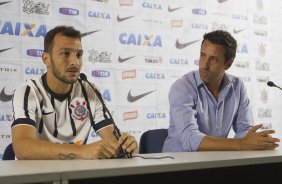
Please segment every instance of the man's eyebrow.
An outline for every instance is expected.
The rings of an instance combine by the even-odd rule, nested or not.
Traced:
[[[64,47],[60,49],[61,51],[65,50],[70,51],[83,52],[83,49],[76,49]]]

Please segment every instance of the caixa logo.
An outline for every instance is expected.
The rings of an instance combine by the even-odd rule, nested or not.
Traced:
[[[206,10],[204,9],[194,8],[196,9],[192,9],[192,13],[198,15],[206,15]]]
[[[158,10],[162,10],[162,5],[160,4],[153,3],[143,2],[142,5],[143,8],[153,9]]]
[[[46,25],[39,25],[31,23],[25,23],[17,22],[14,24],[13,25],[11,21],[6,21],[0,29],[0,34],[6,35],[4,34],[19,36],[20,36],[39,37],[41,37],[39,36],[45,37],[47,30]]]
[[[106,77],[104,78],[109,77],[110,77],[110,72],[105,70],[96,70],[92,71],[92,76],[95,77]]]
[[[207,30],[208,29],[208,25],[206,24],[192,23],[191,26],[193,29],[203,29]]]
[[[147,113],[147,119],[166,119],[166,114],[164,113],[156,113],[152,112],[154,113]]]
[[[108,13],[103,12],[89,11],[88,14],[89,17],[91,17],[99,19],[110,20],[111,18],[110,14]]]
[[[188,59],[184,58],[183,59],[181,58],[171,58],[170,60],[170,64],[179,65],[188,65],[189,63],[188,64]]]
[[[43,52],[43,50],[39,49],[28,49],[26,53],[27,53],[28,56],[35,57],[41,57]]]
[[[146,79],[165,79],[165,77],[166,79],[165,74],[161,73],[146,73],[145,75]]]
[[[30,75],[39,75],[40,76],[44,74],[45,73],[45,69],[41,68],[36,68],[28,67],[26,68],[25,69],[25,74]]]
[[[124,45],[132,45],[141,46],[158,47],[162,47],[162,41],[160,36],[159,35],[155,35],[151,34],[150,35],[144,34],[138,34],[122,32],[119,36],[119,42]]]
[[[63,7],[61,8],[59,8],[59,13],[61,14],[75,16],[79,15],[79,10],[71,8]]]

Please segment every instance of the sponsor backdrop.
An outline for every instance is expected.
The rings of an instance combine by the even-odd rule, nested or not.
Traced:
[[[247,86],[248,93],[252,101],[253,114],[256,123],[263,123],[265,128],[273,128],[277,130],[277,136],[282,135],[282,113],[279,113],[282,103],[282,92],[277,88],[271,88],[266,85],[267,81],[272,80],[278,85],[282,86],[280,55],[281,47],[282,1],[278,0],[176,0],[43,0],[0,0],[0,135],[0,158],[7,144],[11,142],[10,124],[13,120],[11,101],[14,89],[27,79],[40,77],[46,70],[41,60],[43,41],[46,32],[55,26],[63,24],[71,25],[83,32],[84,62],[82,71],[87,75],[89,80],[95,83],[99,88],[105,101],[121,131],[126,131],[136,136],[138,140],[143,132],[149,129],[162,128],[167,128],[169,123],[169,113],[168,92],[171,84],[185,73],[198,68],[199,51],[203,34],[207,32],[220,29],[229,31],[238,40],[237,56],[232,68],[227,72],[240,76]],[[99,139],[93,130],[89,136],[91,141]]]

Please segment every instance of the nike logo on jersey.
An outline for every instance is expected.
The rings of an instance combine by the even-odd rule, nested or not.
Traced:
[[[130,16],[121,18],[118,14],[117,19],[118,20],[116,21],[121,22],[134,17],[135,16]]]
[[[195,43],[199,41],[200,40],[197,40],[185,43],[179,43],[178,38],[175,44],[176,48],[181,49],[182,49]]]
[[[130,102],[134,102],[146,96],[147,95],[148,95],[153,92],[155,91],[157,90],[155,90],[141,94],[136,96],[132,96],[131,94],[131,90],[130,90],[127,96],[127,100]]]
[[[170,12],[170,13],[182,8],[183,7],[171,8],[169,5],[168,7],[168,12]]]
[[[1,48],[0,53],[1,53],[8,50],[12,49],[13,47],[10,48],[2,49]]]
[[[88,32],[84,33],[81,33],[81,37],[83,37],[87,36],[96,32],[99,32],[101,30],[97,30]]]
[[[7,95],[5,92],[5,87],[4,87],[1,92],[0,95],[0,101],[4,102],[8,102],[8,101],[12,100],[13,96],[14,95]]]
[[[119,55],[118,62],[120,62],[121,63],[133,58],[137,56],[126,57],[128,58],[121,58]]]
[[[47,115],[53,113],[54,113],[54,111],[50,112],[45,112],[43,109],[42,114],[43,115]]]

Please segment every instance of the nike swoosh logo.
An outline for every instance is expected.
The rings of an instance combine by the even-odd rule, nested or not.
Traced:
[[[170,12],[170,13],[180,9],[183,7],[171,8],[169,5],[168,8],[168,12]]]
[[[200,40],[197,40],[185,43],[179,43],[178,38],[175,44],[176,48],[178,49],[182,49],[197,42]]]
[[[246,30],[244,29],[236,30],[234,27],[233,32],[235,34],[236,34],[240,32]]]
[[[5,2],[0,2],[0,5],[3,5],[11,2],[13,1],[9,1]]]
[[[13,96],[14,95],[7,95],[5,92],[5,87],[4,87],[1,92],[0,95],[0,101],[4,102],[8,102],[8,101],[12,100]]]
[[[128,58],[121,58],[119,55],[118,62],[120,62],[121,63],[133,58],[137,56],[126,57]]]
[[[1,53],[8,50],[12,49],[13,47],[10,48],[2,49],[1,48],[0,53]]]
[[[118,14],[117,19],[118,20],[116,21],[121,22],[134,17],[135,16],[131,16],[120,18]]]
[[[153,92],[155,91],[157,90],[155,90],[141,94],[136,96],[132,96],[131,94],[131,90],[130,90],[127,96],[127,100],[130,102],[134,102],[146,96],[147,95],[148,95]]]
[[[88,32],[84,33],[81,33],[81,37],[83,37],[87,36],[96,32],[99,32],[101,30],[97,30]]]
[[[54,111],[50,112],[45,112],[43,109],[42,114],[43,115],[47,115],[53,113],[54,113]]]

